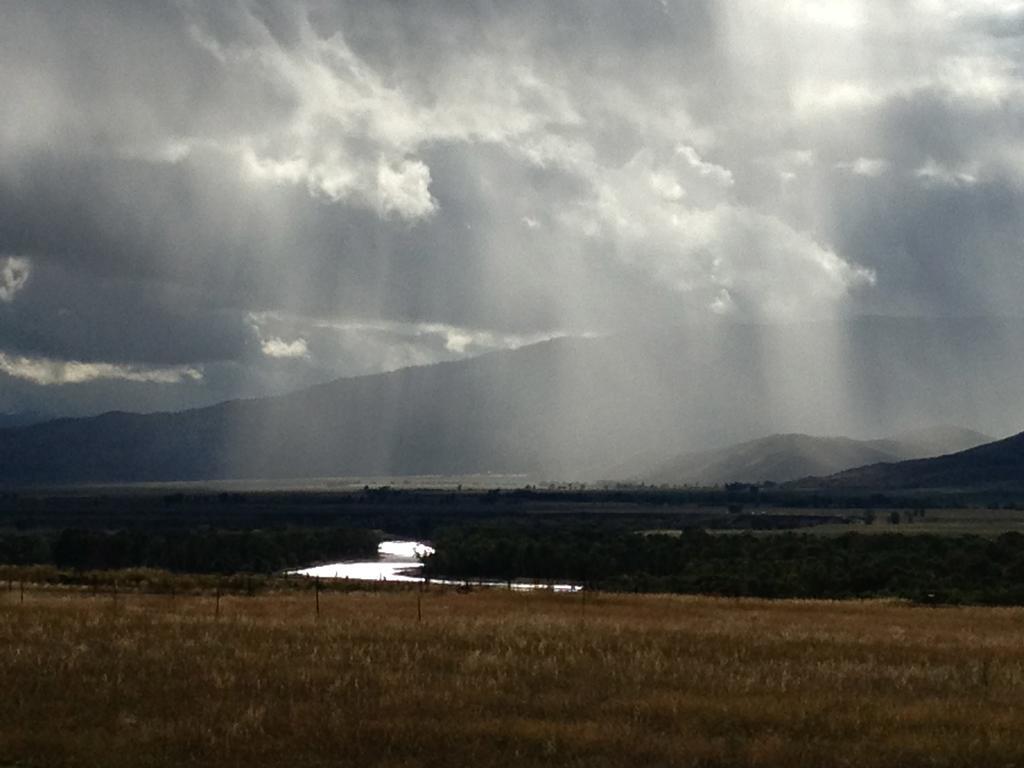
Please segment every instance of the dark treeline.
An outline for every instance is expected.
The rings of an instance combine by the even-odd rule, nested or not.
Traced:
[[[106,493],[87,490],[0,492],[0,529],[57,529],[70,527],[106,529],[211,527],[221,529],[268,528],[278,526],[328,527],[342,516],[354,527],[381,527],[394,517],[415,527],[418,518],[458,517],[483,520],[513,514],[556,513],[623,514],[703,513],[715,509],[770,510],[774,508],[835,511],[855,515],[866,509],[927,509],[953,507],[1023,508],[1024,497],[995,493],[967,495],[957,494],[847,494],[797,491],[765,486],[733,485],[720,489],[639,487],[587,488],[577,484],[558,488],[525,487],[512,490],[479,490],[403,489],[384,486],[355,490],[321,491],[182,492],[160,493],[126,490]]]
[[[383,487],[341,492],[307,491],[286,492],[64,493],[49,492],[0,494],[0,534],[60,531],[67,529],[170,534],[208,529],[222,531],[349,528],[383,530],[396,537],[431,540],[437,530],[458,525],[497,523],[520,520],[548,520],[618,530],[701,527],[715,529],[781,529],[825,523],[860,522],[863,509],[822,512],[806,508],[806,514],[771,510],[744,493],[710,495],[715,504],[677,503],[683,496],[669,492],[553,491],[532,489],[476,491],[409,490]]]
[[[264,573],[326,561],[375,556],[380,534],[371,530],[338,527],[323,529],[239,530],[109,531],[66,529],[58,532],[0,533],[0,563],[15,565],[53,564],[58,567],[85,570],[105,570],[146,567],[193,573],[228,573],[241,572]]]
[[[426,560],[427,573],[436,577],[511,579],[567,580],[606,590],[713,594],[731,596],[830,598],[897,596],[921,601],[1024,604],[1024,535],[1010,532],[992,540],[977,536],[945,537],[926,535],[867,535],[854,533],[833,537],[788,533],[759,536],[743,534],[712,535],[696,528],[675,536],[587,530],[583,528],[528,529],[521,526],[447,529],[434,538],[436,553]]]

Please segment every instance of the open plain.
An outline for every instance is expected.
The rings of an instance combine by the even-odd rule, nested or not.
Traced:
[[[75,587],[28,586],[23,599],[16,585],[0,599],[0,765],[33,766],[522,766],[1002,766],[1023,764],[1024,608],[925,607],[894,601],[783,601],[647,595],[516,593],[499,590],[409,590],[323,592],[317,618],[314,590],[227,595],[89,592]]]

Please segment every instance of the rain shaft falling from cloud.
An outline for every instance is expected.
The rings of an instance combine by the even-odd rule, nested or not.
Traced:
[[[1024,13],[1014,1],[780,3],[770,0],[711,2],[420,3],[224,2],[8,3],[0,13],[0,183],[0,400],[2,410],[169,409],[292,390],[337,378],[447,361],[557,338],[603,335],[643,340],[557,358],[559,405],[551,430],[518,435],[563,455],[587,399],[604,403],[611,431],[677,407],[678,380],[716,367],[757,415],[722,430],[722,438],[760,429],[867,430],[858,400],[879,389],[859,382],[851,319],[863,315],[998,318],[1016,314],[1024,281],[1024,83]],[[981,393],[968,415],[984,427],[997,419]],[[664,362],[679,353],[693,362],[680,370]],[[515,374],[502,369],[496,392]],[[67,387],[90,387],[77,401]]]

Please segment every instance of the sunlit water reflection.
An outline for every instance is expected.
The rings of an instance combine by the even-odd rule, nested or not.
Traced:
[[[374,560],[364,560],[332,563],[291,571],[292,574],[325,579],[341,579],[417,583],[425,581],[422,572],[423,563],[417,558],[434,553],[433,548],[423,542],[398,540],[382,541],[378,548],[378,558]],[[574,592],[582,589],[578,585],[566,584],[554,584],[514,581],[510,584],[513,590],[551,589],[557,592]],[[509,588],[509,583],[477,579],[459,580],[431,579],[431,583],[459,585],[467,583],[477,585]]]

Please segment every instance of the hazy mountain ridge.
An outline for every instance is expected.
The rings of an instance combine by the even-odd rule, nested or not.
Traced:
[[[716,485],[731,482],[784,482],[811,476],[830,475],[840,471],[869,464],[935,456],[990,442],[992,438],[974,431],[952,427],[937,427],[875,440],[858,440],[845,437],[825,437],[800,434],[771,435],[715,451],[685,454],[667,462],[643,478],[647,482],[674,484],[699,484]]]
[[[866,488],[883,490],[1024,488],[1024,432],[1013,436],[949,455],[892,463],[880,463],[848,470],[826,477],[808,477],[792,483],[793,487],[843,489],[861,489]]]
[[[45,422],[53,419],[54,417],[38,411],[27,410],[7,413],[0,413],[0,429],[15,428]]]
[[[332,382],[283,396],[237,401],[176,413],[135,414],[114,412],[86,419],[64,419],[0,432],[0,481],[22,483],[424,474],[527,473],[539,479],[589,477],[593,467],[612,467],[632,455],[671,456],[778,432],[830,434],[883,432],[945,421],[952,413],[974,427],[1001,424],[1020,409],[1019,381],[1024,379],[1024,321],[907,321],[866,318],[841,327],[712,325],[609,338],[563,338],[475,358]],[[833,371],[837,356],[845,362],[845,371]]]

